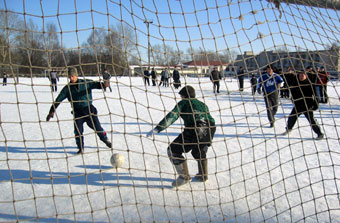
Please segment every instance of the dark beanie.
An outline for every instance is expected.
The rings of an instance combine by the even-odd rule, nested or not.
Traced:
[[[186,98],[195,98],[196,94],[195,96],[195,90],[192,86],[188,85],[188,86],[183,87],[179,92],[180,95],[185,97]]]
[[[78,72],[76,68],[69,68],[68,71],[68,76],[78,76]]]

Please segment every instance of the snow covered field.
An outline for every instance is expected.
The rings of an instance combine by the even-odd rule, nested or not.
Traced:
[[[205,183],[193,182],[176,190],[171,188],[171,182],[175,177],[173,168],[167,156],[167,145],[180,133],[182,125],[180,119],[166,131],[147,139],[144,135],[168,113],[180,98],[176,90],[172,88],[144,86],[141,78],[120,77],[111,79],[113,92],[93,91],[94,103],[98,110],[99,118],[113,143],[113,150],[107,149],[90,128],[85,127],[85,155],[76,155],[77,150],[74,138],[72,116],[68,101],[58,107],[56,115],[49,123],[45,121],[51,104],[57,94],[50,91],[48,78],[21,78],[19,85],[14,85],[10,78],[8,86],[0,86],[1,119],[0,148],[0,221],[85,222],[265,222],[340,222],[340,144],[339,140],[340,128],[340,85],[336,82],[329,82],[330,104],[322,104],[315,114],[325,134],[325,140],[313,141],[314,134],[303,115],[289,136],[281,136],[293,104],[287,99],[281,99],[275,128],[269,128],[263,99],[261,95],[251,96],[249,80],[245,80],[246,90],[240,95],[236,79],[228,79],[221,83],[221,93],[215,96],[208,78],[182,78],[182,82],[194,86],[199,99],[207,103],[218,127],[212,146],[208,152],[209,164],[209,181]],[[110,165],[110,156],[118,151],[126,157],[124,168],[116,170]],[[198,173],[196,163],[188,153],[190,175]],[[58,84],[58,93],[67,81],[65,77]]]

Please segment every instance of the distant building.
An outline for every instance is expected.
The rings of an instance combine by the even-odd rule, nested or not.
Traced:
[[[199,60],[194,60],[192,61],[191,61],[183,63],[182,68],[185,73],[192,76],[206,76],[210,74],[214,67],[218,67],[217,68],[218,71],[222,71],[226,69],[230,64],[228,63],[223,63],[220,61]]]
[[[307,66],[320,67],[325,67],[327,71],[332,72],[340,72],[340,49],[330,50],[308,51],[286,52],[264,51],[255,56],[252,52],[247,51],[242,55],[238,55],[234,64],[236,67],[243,66],[247,72],[254,72],[261,71],[266,65],[270,64],[278,68],[282,68],[284,69],[289,66],[296,70],[304,70]]]
[[[148,67],[153,68],[155,69],[156,73],[160,74],[160,72],[166,68],[168,68],[171,74],[176,67],[178,69],[181,75],[192,76],[208,76],[215,66],[220,71],[228,71],[232,72],[234,70],[233,69],[229,63],[223,63],[219,61],[190,61],[182,64],[179,64],[175,66],[152,65],[151,66],[143,65],[130,65],[129,68],[129,75],[134,76],[139,76],[143,74],[142,69],[148,69]]]

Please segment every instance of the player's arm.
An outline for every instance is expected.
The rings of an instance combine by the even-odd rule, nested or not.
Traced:
[[[103,89],[101,88],[109,87],[109,81],[105,81],[101,82],[97,81],[87,80],[87,85],[89,89]]]
[[[67,98],[68,91],[68,87],[66,87],[68,86],[64,87],[56,99],[53,103],[46,118],[46,121],[49,121],[52,117],[53,119],[54,115],[55,111],[62,101],[66,98]]]
[[[177,104],[174,109],[165,116],[159,123],[156,127],[147,133],[147,137],[151,136],[152,135],[160,132],[164,130],[172,124],[179,118],[180,110],[179,106],[181,105]]]

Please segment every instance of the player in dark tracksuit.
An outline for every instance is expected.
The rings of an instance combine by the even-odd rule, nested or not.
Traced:
[[[198,173],[195,177],[196,180],[201,181],[206,181],[208,178],[208,174],[206,154],[209,146],[210,146],[216,130],[215,121],[211,115],[210,115],[208,107],[202,102],[195,98],[195,92],[194,88],[190,86],[186,86],[180,90],[179,94],[181,95],[182,99],[173,109],[172,111],[167,114],[163,120],[161,120],[157,126],[146,135],[150,136],[153,134],[158,133],[164,130],[172,124],[180,117],[183,119],[185,128],[183,132],[168,146],[168,155],[176,170],[179,176],[172,184],[173,187],[178,187],[189,182],[191,179],[188,171],[187,162],[182,153],[187,153],[191,151],[192,156],[197,160],[198,166]]]
[[[110,80],[112,76],[111,75],[108,71],[107,69],[104,69],[103,75],[103,79],[106,85],[108,85],[108,87],[110,91],[111,93],[112,91],[112,89],[110,85]],[[106,88],[108,88],[104,86],[104,90],[106,93]]]
[[[321,129],[314,117],[313,111],[318,108],[318,104],[312,84],[308,77],[308,75],[304,73],[301,73],[297,75],[291,75],[288,86],[291,92],[293,102],[294,106],[289,116],[287,123],[286,132],[282,134],[285,135],[291,131],[300,115],[303,114],[309,122],[313,130],[317,135],[316,141],[324,138],[324,134],[321,131]]]
[[[267,116],[270,123],[270,127],[274,127],[275,117],[276,112],[277,114],[278,107],[278,103],[279,93],[278,91],[283,80],[278,74],[274,73],[272,68],[268,65],[266,68],[266,73],[262,74],[259,78],[258,81],[258,85],[257,89],[260,93],[262,87],[262,90],[264,97],[267,110]]]
[[[102,127],[98,118],[97,114],[97,110],[92,104],[92,89],[101,89],[108,85],[107,81],[103,83],[99,82],[90,80],[82,80],[78,78],[78,73],[76,69],[69,70],[69,77],[70,81],[61,91],[55,101],[51,107],[48,115],[45,121],[49,121],[54,115],[55,111],[62,101],[67,98],[70,103],[73,110],[72,112],[74,116],[74,130],[76,143],[79,150],[78,154],[84,152],[83,124],[86,123],[91,129],[95,130],[100,139],[111,149],[111,143],[108,139],[106,133]]]
[[[219,88],[220,90],[220,81],[222,78],[221,73],[216,69],[218,68],[214,67],[213,70],[210,75],[210,79],[213,84],[213,92],[215,93],[217,93],[215,92],[220,93]]]
[[[257,87],[257,79],[255,75],[253,74],[250,80],[251,85],[252,95],[255,95]]]

